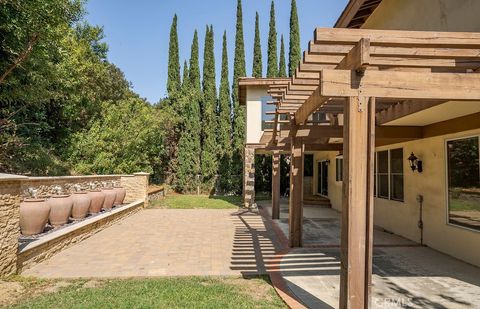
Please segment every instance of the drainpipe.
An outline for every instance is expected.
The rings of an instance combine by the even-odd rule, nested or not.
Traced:
[[[423,247],[423,202],[424,200],[423,195],[418,194],[416,199],[419,204],[420,208],[419,215],[418,227],[420,230],[420,243]]]

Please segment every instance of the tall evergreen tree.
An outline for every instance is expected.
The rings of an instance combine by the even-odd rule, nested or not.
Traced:
[[[269,29],[268,50],[268,60],[267,73],[267,77],[277,77],[278,75],[277,39],[276,25],[275,18],[275,12],[274,1],[272,0],[271,4],[270,17]]]
[[[201,135],[200,133],[202,129],[200,108],[201,92],[199,64],[199,58],[198,35],[196,30],[195,32],[191,47],[191,54],[189,62],[188,78],[186,83],[184,78],[184,85],[182,93],[182,100],[185,106],[183,115],[184,121],[184,128],[178,144],[179,149],[176,188],[182,192],[193,192],[198,185],[196,175],[200,173]]]
[[[281,35],[281,39],[280,56],[280,60],[279,64],[278,77],[287,77],[286,69],[285,54],[284,40],[283,35]]]
[[[188,65],[186,60],[185,59],[184,63],[182,79],[182,89],[183,89],[188,86],[189,82],[189,70]]]
[[[223,36],[222,61],[222,65],[220,86],[219,95],[219,109],[218,113],[219,117],[219,126],[217,138],[220,150],[219,153],[219,161],[220,187],[224,192],[228,192],[232,191],[231,167],[232,151],[232,147],[231,143],[232,139],[231,107],[230,94],[230,87],[228,77],[228,61],[227,38],[226,30]]]
[[[252,77],[259,78],[263,77],[262,76],[262,55],[260,38],[259,19],[259,15],[257,11],[255,21],[255,32],[254,43],[253,60]]]
[[[217,117],[216,113],[217,101],[216,91],[215,72],[214,45],[214,35],[213,26],[207,27],[205,41],[203,75],[203,93],[202,116],[202,138],[201,165],[201,173],[204,178],[205,189],[211,190],[213,186],[214,176],[216,175],[218,166],[217,163],[217,154],[218,148],[216,143]]]
[[[167,90],[169,96],[174,96],[180,89],[181,84],[179,54],[179,47],[177,29],[177,16],[175,13],[172,23],[170,31],[169,51],[168,68]]]
[[[289,58],[289,76],[293,76],[294,73],[301,59],[300,37],[298,16],[297,11],[296,0],[292,0],[291,4],[290,27],[290,35]]]
[[[233,77],[232,96],[234,117],[233,126],[233,143],[234,149],[232,163],[232,180],[237,182],[234,184],[236,192],[241,192],[242,185],[241,176],[243,167],[242,162],[242,156],[245,140],[245,112],[243,108],[239,106],[238,91],[238,81],[239,77],[246,77],[245,53],[243,27],[243,22],[242,5],[241,0],[237,0],[236,27],[234,65]]]
[[[199,52],[198,33],[195,29],[194,36],[191,47],[191,54],[189,66],[189,74],[190,86],[198,91],[198,94],[200,94],[201,86],[200,76],[199,63]]]

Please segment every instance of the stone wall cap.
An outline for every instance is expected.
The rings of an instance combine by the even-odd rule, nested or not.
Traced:
[[[133,173],[133,175],[137,175],[146,176],[148,175],[149,177],[150,173],[144,172],[136,172],[138,173]]]
[[[0,181],[4,181],[19,180],[24,180],[29,178],[26,176],[11,174],[0,173]]]

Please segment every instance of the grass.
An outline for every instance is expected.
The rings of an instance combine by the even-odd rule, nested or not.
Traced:
[[[213,196],[191,195],[178,195],[170,195],[163,199],[154,201],[149,204],[148,208],[156,208],[179,209],[234,209],[243,206],[242,196]],[[256,200],[269,199],[269,197],[264,195],[257,195]]]
[[[264,276],[248,279],[229,277],[185,277],[150,279],[108,280],[93,281],[89,280],[59,281],[16,278],[5,283],[20,284],[23,288],[22,296],[9,303],[7,308],[287,308],[270,285],[268,277]],[[4,283],[0,282],[0,289]]]

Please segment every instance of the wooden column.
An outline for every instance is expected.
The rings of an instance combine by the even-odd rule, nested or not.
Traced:
[[[341,267],[340,298],[340,308],[368,308],[369,294],[368,284],[370,279],[371,265],[373,197],[373,169],[374,133],[374,101],[364,97],[350,97],[346,102],[344,117],[344,170],[341,245]]]
[[[280,215],[280,151],[274,151],[272,157],[272,219],[279,219]]]
[[[289,210],[289,243],[290,247],[302,247],[303,213],[303,175],[304,153],[304,145],[301,138],[292,138],[291,143],[291,155],[290,178],[290,187]]]

